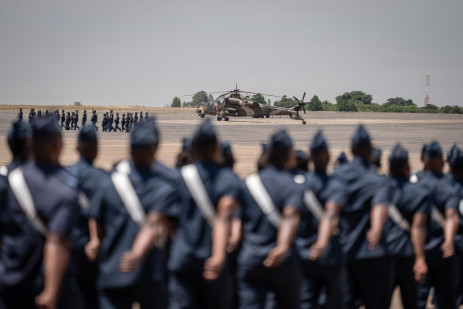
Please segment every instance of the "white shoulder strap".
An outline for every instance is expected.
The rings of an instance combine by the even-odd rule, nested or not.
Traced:
[[[459,210],[461,215],[463,215],[463,199],[461,199],[459,203]]]
[[[118,194],[132,219],[137,225],[142,226],[145,221],[145,212],[138,197],[132,184],[129,179],[128,174],[116,171],[111,174],[111,178],[115,188]]]
[[[193,164],[192,164],[181,167],[181,173],[186,185],[201,213],[208,223],[212,226],[214,221],[215,215],[215,210],[202,181],[196,166]]]
[[[414,183],[418,183],[419,180],[416,174],[412,174],[410,177],[410,182],[416,184]]]
[[[12,190],[21,208],[38,232],[45,236],[48,230],[46,226],[42,221],[37,214],[31,194],[26,182],[21,168],[17,168],[9,173],[8,178],[9,183]]]
[[[445,219],[441,212],[440,212],[436,206],[432,206],[431,212],[431,216],[432,220],[433,220],[442,228],[444,228],[445,223]]]
[[[124,160],[117,164],[116,168],[117,172],[123,173],[129,175],[131,171],[131,168],[129,162],[126,160]]]
[[[255,201],[272,224],[278,229],[281,224],[282,218],[281,214],[275,206],[270,196],[264,186],[258,174],[254,174],[247,177],[245,181],[247,187]]]
[[[8,168],[7,167],[2,165],[1,167],[0,165],[0,176],[7,176],[8,172]]]
[[[410,225],[408,221],[404,218],[398,209],[395,205],[389,205],[388,210],[388,215],[391,220],[400,228],[405,231],[410,232]]]

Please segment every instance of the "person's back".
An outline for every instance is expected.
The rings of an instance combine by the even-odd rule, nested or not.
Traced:
[[[268,152],[268,164],[256,174],[247,177],[240,211],[244,234],[241,250],[238,257],[238,291],[240,308],[262,308],[266,302],[268,293],[274,293],[277,306],[283,308],[299,308],[300,286],[296,259],[293,248],[293,241],[299,225],[299,216],[302,206],[302,190],[294,183],[291,175],[288,170],[294,167],[296,158],[293,148],[291,139],[285,131],[279,131],[272,136]]]
[[[167,308],[166,282],[163,252],[161,247],[166,236],[163,216],[170,216],[171,207],[175,207],[177,197],[173,188],[154,173],[151,168],[153,163],[158,141],[154,128],[155,124],[154,120],[135,129],[131,136],[131,159],[123,161],[117,164],[109,176],[102,180],[98,190],[98,194],[92,203],[91,210],[91,215],[104,231],[104,235],[99,255],[99,270],[98,281],[100,304],[101,308],[129,308],[133,303],[138,302],[141,308]],[[155,243],[159,246],[153,250]]]
[[[457,298],[456,291],[458,283],[458,273],[454,271],[459,264],[454,248],[454,238],[459,225],[458,214],[458,209],[459,203],[457,190],[450,185],[443,173],[444,162],[442,149],[435,140],[426,147],[423,163],[425,171],[418,180],[418,185],[426,190],[429,194],[431,207],[430,214],[428,221],[426,243],[425,249],[429,272],[424,282],[421,283],[418,294],[419,308],[425,308],[431,286],[435,288],[435,294],[437,305],[441,308],[456,308],[456,304]]]
[[[230,228],[232,215],[241,197],[241,183],[230,169],[223,167],[217,163],[215,159],[218,153],[218,143],[215,131],[210,122],[206,121],[195,132],[192,143],[195,160],[193,164],[185,166],[180,170],[182,177],[178,183],[177,188],[182,200],[181,206],[178,210],[178,222],[177,235],[173,241],[168,268],[170,272],[170,278],[169,291],[172,308],[229,308],[231,304],[231,275],[226,258],[226,243]],[[145,120],[142,124],[148,122],[150,118]]]
[[[78,210],[77,201],[77,194],[75,178],[59,165],[58,158],[62,148],[61,134],[53,116],[37,119],[33,124],[33,145],[35,160],[14,170],[9,173],[9,185],[8,200],[10,215],[8,223],[5,229],[2,251],[2,265],[0,279],[2,287],[3,299],[7,308],[35,308],[35,302],[39,306],[50,305],[58,300],[58,307],[64,306],[65,297],[59,299],[58,294],[65,272],[69,254],[68,247],[70,234],[75,224]],[[27,208],[24,197],[30,194],[32,201],[32,208]],[[38,297],[36,292],[41,292]],[[74,301],[75,305],[80,302]]]

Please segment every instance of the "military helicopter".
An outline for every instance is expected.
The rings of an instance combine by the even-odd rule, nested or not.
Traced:
[[[293,97],[298,103],[294,106],[290,108],[270,106],[250,100],[249,94],[255,95],[255,92],[243,91],[236,86],[235,90],[220,92],[211,92],[214,93],[222,93],[214,101],[203,105],[196,109],[196,112],[199,117],[203,118],[207,115],[211,115],[216,116],[218,121],[224,120],[229,122],[229,117],[243,117],[250,116],[254,118],[269,118],[270,116],[281,115],[287,115],[292,119],[297,120],[301,120],[303,125],[307,122],[300,116],[299,112],[301,109],[306,114],[305,106],[309,103],[304,101],[306,93],[303,94],[302,100]],[[281,98],[281,96],[263,94],[261,95]]]

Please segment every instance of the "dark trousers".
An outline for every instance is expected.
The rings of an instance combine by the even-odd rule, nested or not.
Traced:
[[[100,308],[103,309],[132,309],[132,305],[137,302],[141,309],[163,309],[167,308],[168,302],[167,292],[163,283],[146,283],[142,284],[138,284],[135,286],[120,288],[101,289],[99,294]]]
[[[343,297],[341,277],[342,271],[341,266],[334,265],[328,266],[324,266],[308,261],[303,261],[301,264],[302,275],[301,298],[301,302],[300,309],[314,309],[318,307],[320,296],[324,288],[326,295],[326,302],[324,308],[329,309],[337,309],[342,307],[342,295]]]
[[[117,133],[117,130],[121,131],[120,127],[119,126],[119,122],[115,122],[115,128],[114,129]]]
[[[232,278],[231,274],[228,270],[224,270],[218,279],[214,281],[208,281],[203,278],[201,273],[170,273],[169,284],[170,309],[180,309],[184,308],[193,309],[226,309],[231,308],[232,298]]]
[[[86,124],[86,121],[88,120],[84,119],[82,121],[82,126],[83,128]]]
[[[430,287],[434,287],[435,291],[435,296],[437,307],[440,309],[453,309],[457,308],[457,297],[458,277],[460,273],[460,267],[458,259],[456,255],[446,259],[442,258],[440,251],[439,255],[427,256],[428,270],[428,274],[423,282],[419,284],[418,293],[418,308],[426,308],[426,304],[429,296]]]
[[[290,257],[279,266],[270,268],[261,264],[253,265],[238,265],[238,284],[239,308],[254,309],[260,309],[265,308],[268,301],[268,294],[272,293],[277,308],[284,309],[298,309],[300,304],[300,282],[299,267],[297,261],[294,257]]]
[[[415,256],[409,257],[396,257],[392,258],[393,276],[394,274],[393,284],[392,288],[390,292],[390,296],[392,299],[392,295],[396,286],[400,287],[401,298],[402,302],[404,308],[410,309],[414,309],[418,308],[418,301],[417,296],[418,284],[415,279],[413,269],[415,261]]]
[[[381,258],[376,258],[357,260],[352,260],[347,262],[346,275],[346,291],[344,299],[344,308],[351,309],[358,308],[358,300],[360,299],[365,306],[366,309],[388,309],[390,305],[390,293],[392,282],[392,265],[390,259],[382,256]]]
[[[112,127],[113,121],[114,120],[109,120],[108,123],[108,131],[110,132],[115,129]]]

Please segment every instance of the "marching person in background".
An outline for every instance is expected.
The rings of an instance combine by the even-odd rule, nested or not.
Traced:
[[[385,237],[388,253],[392,257],[394,281],[390,291],[391,298],[396,285],[400,287],[403,308],[418,308],[417,295],[418,282],[423,281],[427,272],[427,267],[425,254],[426,226],[430,209],[428,193],[417,185],[409,182],[410,168],[408,160],[408,152],[398,143],[393,149],[389,157],[389,176],[386,185],[381,188],[376,199],[389,206],[389,218],[385,221],[376,220],[371,222],[370,235],[376,235],[369,239],[371,246],[375,246],[381,236]]]
[[[16,117],[19,122],[22,122],[23,120],[23,112],[21,107],[17,115],[17,117]]]
[[[61,126],[60,124],[61,131],[64,127],[65,121],[65,116],[66,118],[65,114],[65,110],[62,110],[61,115]]]
[[[428,274],[419,287],[418,300],[418,308],[425,308],[431,286],[435,288],[435,292],[436,304],[438,308],[457,308],[457,290],[459,271],[459,262],[455,252],[454,245],[455,235],[459,226],[458,208],[459,204],[459,198],[457,190],[451,186],[445,178],[443,172],[444,162],[442,149],[436,141],[431,142],[433,143],[428,144],[424,155],[425,159],[424,173],[418,179],[418,185],[428,192],[430,196],[431,212],[428,228],[428,235],[425,248],[426,252],[426,259],[428,266]]]
[[[6,308],[78,308],[79,300],[67,295],[67,289],[66,284],[62,285],[70,254],[70,244],[69,237],[72,230],[75,225],[78,211],[77,198],[77,191],[74,186],[74,179],[59,163],[59,158],[62,148],[61,132],[53,116],[40,118],[33,122],[32,129],[32,147],[34,155],[34,161],[17,168],[8,174],[9,186],[8,201],[10,212],[10,218],[5,228],[1,259],[0,277],[2,296]]]
[[[303,185],[304,191],[304,206],[301,212],[301,220],[298,235],[295,241],[302,270],[301,308],[317,308],[318,302],[322,291],[325,290],[326,294],[326,302],[325,307],[333,309],[342,307],[342,289],[341,285],[342,263],[342,251],[339,236],[339,232],[333,235],[322,257],[314,261],[309,259],[311,246],[317,241],[318,226],[324,212],[324,206],[330,195],[328,189],[331,177],[327,172],[327,167],[330,160],[328,145],[321,131],[318,131],[312,140],[309,146],[310,152],[310,159],[313,163],[314,169],[313,173],[306,174]]]
[[[93,110],[92,113],[91,118],[90,120],[92,124],[96,129],[98,132],[98,128],[96,124],[98,123],[98,115],[96,114],[96,110]]]
[[[75,112],[72,112],[70,120],[70,130],[74,130],[75,122],[76,118],[75,117]]]
[[[367,309],[389,308],[390,300],[389,290],[392,283],[391,264],[387,254],[384,240],[378,240],[378,236],[369,230],[371,222],[378,220],[382,223],[387,216],[387,205],[383,204],[375,198],[379,190],[383,186],[386,179],[378,175],[371,168],[372,148],[371,139],[364,126],[359,125],[352,138],[351,144],[354,157],[352,161],[337,168],[332,175],[333,179],[327,191],[330,195],[325,206],[325,211],[318,228],[318,238],[310,251],[310,260],[318,260],[323,256],[338,225],[341,235],[341,243],[346,261],[346,277],[344,307],[349,308],[357,308],[359,298]]]
[[[37,113],[37,118],[41,118],[42,116],[41,110],[40,109]]]
[[[143,117],[143,111],[141,111],[140,114],[140,120],[138,121],[143,122],[144,118]]]
[[[113,111],[114,110],[110,110],[110,112],[108,116],[108,120],[107,124],[108,126],[107,131],[112,132],[114,129],[112,125],[113,125],[114,118]]]
[[[220,165],[221,158],[218,140],[215,129],[208,119],[199,126],[192,139],[192,155],[195,163],[184,166],[180,169],[182,179],[177,186],[183,202],[179,211],[177,235],[173,243],[168,266],[170,273],[169,291],[171,304],[171,308],[231,308],[231,291],[232,279],[229,266],[226,260],[226,249],[231,226],[231,221],[241,198],[241,183],[231,170]],[[146,118],[144,123],[150,120]]]
[[[238,281],[239,308],[263,308],[267,301],[267,294],[272,293],[278,308],[299,308],[300,298],[300,281],[296,258],[293,251],[293,241],[297,233],[302,205],[301,192],[298,186],[294,183],[289,170],[296,166],[296,155],[293,149],[293,143],[286,131],[282,130],[275,133],[271,138],[267,152],[267,164],[256,174],[249,176],[246,180],[246,186],[240,210],[244,233],[241,250],[238,257],[238,269],[237,273]]]
[[[28,118],[29,122],[29,125],[31,125],[33,121],[36,117],[36,113],[34,108],[31,108],[29,114]]]
[[[137,125],[138,123],[138,114],[139,113],[135,112],[134,121],[134,125]]]
[[[138,302],[141,309],[148,308],[167,308],[167,302],[163,258],[158,248],[153,249],[154,245],[161,246],[167,235],[166,217],[175,209],[177,195],[173,188],[154,173],[152,169],[155,159],[158,142],[157,128],[153,118],[134,129],[130,137],[131,159],[122,161],[115,167],[110,176],[105,179],[99,188],[97,197],[92,201],[91,210],[92,215],[101,227],[103,236],[99,256],[99,264],[98,286],[100,293],[100,308],[131,308],[133,303]]]
[[[74,130],[80,130],[80,127],[78,125],[79,117],[78,110],[76,110],[75,113],[74,126]]]
[[[119,124],[120,120],[119,113],[116,113],[116,116],[114,122],[115,124],[114,131],[117,132],[117,130],[121,131],[121,127],[120,129]]]
[[[84,110],[82,116],[82,126],[83,128],[86,124],[87,120],[87,112],[88,111]]]
[[[97,255],[100,245],[99,238],[95,235],[90,236],[89,223],[92,228],[92,232],[97,234],[96,222],[90,218],[90,201],[96,196],[99,185],[105,177],[106,173],[93,165],[98,153],[98,140],[96,130],[94,126],[85,126],[79,131],[77,149],[81,159],[75,164],[68,168],[71,173],[78,179],[79,201],[80,206],[78,224],[71,233],[72,249],[72,257],[71,255],[72,266],[71,270],[84,297],[83,301],[86,308],[99,308],[96,283],[98,269],[96,261]]]
[[[71,117],[70,112],[67,112],[65,120],[65,130],[70,130],[70,125]]]
[[[126,114],[124,114],[122,115],[121,126],[122,127],[121,130],[122,132],[126,131]]]

